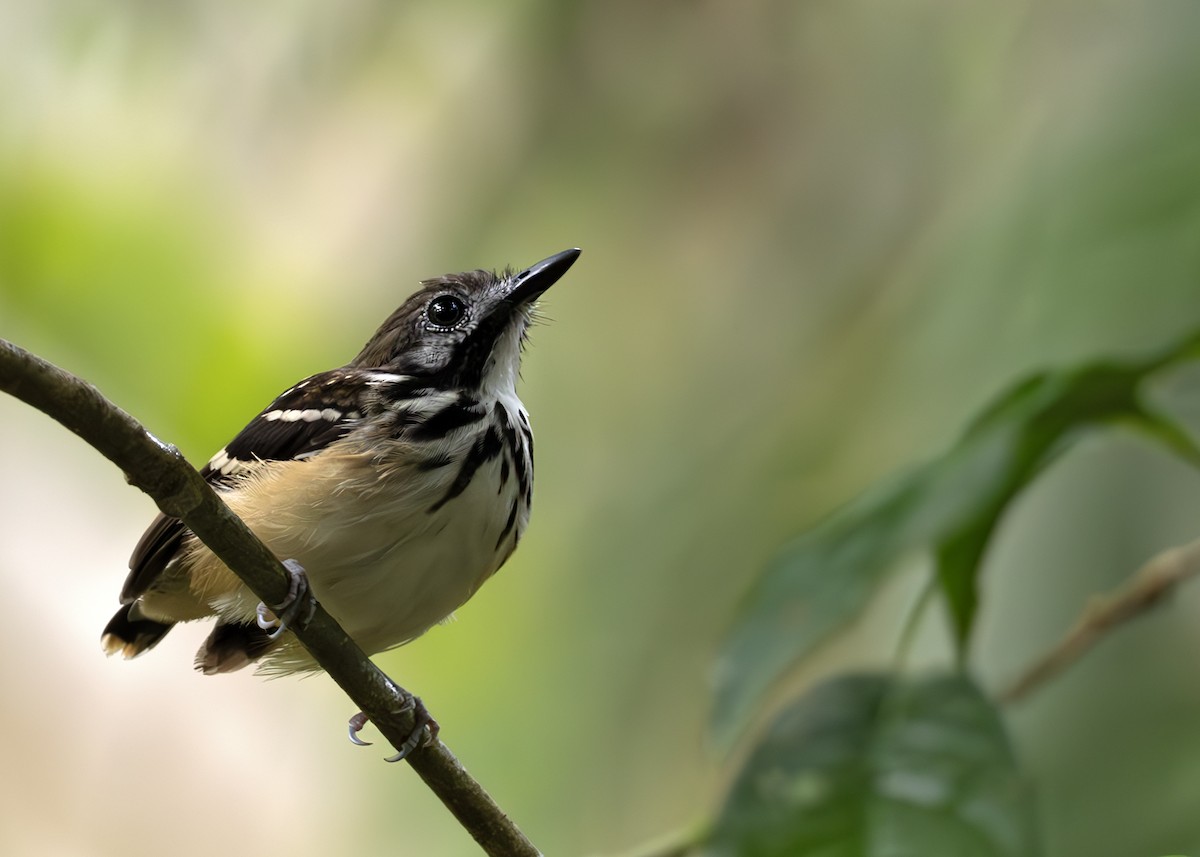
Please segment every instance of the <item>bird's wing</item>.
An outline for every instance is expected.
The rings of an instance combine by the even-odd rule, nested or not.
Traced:
[[[346,435],[363,416],[361,409],[368,388],[379,388],[384,396],[411,383],[411,378],[377,371],[343,368],[311,376],[278,396],[200,470],[201,475],[218,490],[230,488],[264,462],[303,459],[311,457]],[[148,590],[176,556],[188,531],[178,518],[158,514],[137,544],[130,559],[130,572],[121,591],[121,604],[131,603]]]

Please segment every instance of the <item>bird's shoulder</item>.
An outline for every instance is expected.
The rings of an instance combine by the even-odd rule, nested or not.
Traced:
[[[211,483],[224,487],[264,462],[306,459],[317,454],[345,436],[365,418],[385,407],[387,402],[406,399],[419,384],[411,376],[389,373],[385,371],[343,367],[308,377],[281,393],[205,464],[200,473]]]

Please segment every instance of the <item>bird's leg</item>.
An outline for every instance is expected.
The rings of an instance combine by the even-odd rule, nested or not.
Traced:
[[[395,755],[385,758],[386,762],[398,762],[405,758],[415,749],[433,744],[437,739],[440,729],[438,722],[431,716],[420,698],[400,688],[396,688],[401,695],[401,705],[391,713],[398,715],[411,710],[414,715],[414,727]],[[358,734],[370,720],[365,712],[360,711],[349,719],[349,740],[358,746],[370,746],[371,742],[364,741]]]
[[[291,627],[304,627],[312,618],[315,612],[316,601],[311,591],[305,570],[296,559],[287,559],[282,562],[289,575],[289,590],[282,604],[269,607],[264,603],[260,602],[257,608],[257,623],[260,628],[271,632],[267,638],[273,641]]]

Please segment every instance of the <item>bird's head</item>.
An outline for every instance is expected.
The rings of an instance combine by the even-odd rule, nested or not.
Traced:
[[[515,384],[519,367],[521,348],[536,300],[570,268],[581,252],[570,248],[517,273],[476,271],[447,275],[422,282],[422,288],[401,305],[381,326],[350,365],[426,378],[444,388],[510,390]]]

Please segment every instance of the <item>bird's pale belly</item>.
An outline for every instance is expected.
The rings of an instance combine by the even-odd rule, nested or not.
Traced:
[[[481,473],[455,502],[429,514],[425,528],[406,530],[398,540],[396,531],[381,535],[383,549],[351,566],[333,564],[310,577],[316,597],[369,654],[413,640],[464,604],[501,565],[512,549],[497,543],[508,516],[511,490],[498,490],[496,481]]]
[[[483,463],[461,494],[437,508],[437,502],[456,475],[453,465],[444,474],[414,473],[412,467],[382,466],[364,457],[359,461],[345,461],[354,456],[339,456],[342,460],[297,461],[268,469],[225,497],[229,504],[280,559],[295,558],[305,567],[315,597],[367,653],[375,653],[413,640],[465,603],[509,556],[528,521],[529,509],[514,478],[501,479],[502,457]],[[199,543],[193,556],[192,592],[228,621],[253,622],[258,599]],[[304,654],[289,646],[278,654],[276,669],[304,668]]]

